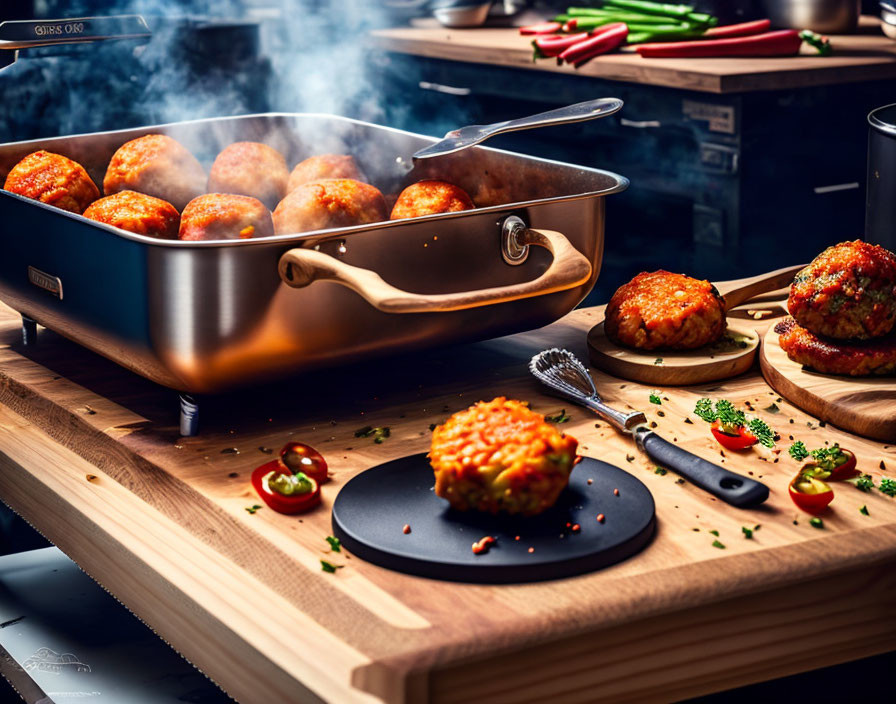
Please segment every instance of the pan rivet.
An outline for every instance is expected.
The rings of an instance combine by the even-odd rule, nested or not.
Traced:
[[[519,265],[525,262],[528,256],[529,250],[529,244],[521,244],[521,238],[527,230],[527,226],[523,220],[516,216],[509,216],[504,221],[502,225],[502,257],[506,263],[514,266]]]

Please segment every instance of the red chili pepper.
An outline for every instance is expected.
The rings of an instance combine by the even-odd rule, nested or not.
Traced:
[[[592,58],[615,49],[623,43],[628,34],[628,26],[623,23],[613,23],[602,27],[599,32],[587,39],[577,43],[562,52],[558,57],[558,64],[565,62],[578,68]]]
[[[839,447],[840,452],[848,458],[841,464],[831,468],[827,463],[819,464],[811,461],[803,467],[802,472],[826,481],[841,481],[852,478],[860,473],[855,469],[857,463],[855,454],[848,450]]]
[[[809,513],[816,514],[822,512],[834,498],[834,492],[826,483],[816,478],[804,476],[800,473],[790,483],[788,488],[790,497],[799,508]],[[800,490],[801,482],[813,488],[816,493],[808,493]]]
[[[743,426],[740,426],[737,430],[737,435],[732,434],[724,431],[721,426],[720,421],[716,419],[711,426],[711,432],[714,438],[725,448],[734,451],[743,450],[756,444],[758,440],[752,433]]]
[[[797,30],[788,29],[741,37],[675,42],[643,44],[636,47],[636,51],[644,58],[684,58],[707,57],[748,57],[797,55],[803,40]]]
[[[562,31],[566,33],[570,33],[576,31],[578,24],[578,19],[572,18],[565,22],[562,26]]]
[[[268,475],[273,473],[277,474],[292,475],[291,471],[277,459],[269,462],[255,469],[251,476],[252,486],[264,502],[272,509],[280,513],[291,515],[307,511],[319,504],[321,499],[319,483],[310,477],[306,478],[312,483],[312,491],[300,494],[285,495],[272,490],[268,484]]]
[[[716,39],[755,35],[770,31],[771,23],[769,19],[761,19],[753,21],[709,28],[703,34],[704,37]]]
[[[280,450],[280,458],[283,464],[294,473],[302,472],[316,481],[320,484],[326,483],[328,479],[328,465],[322,455],[315,449],[305,444],[297,442],[289,442]]]
[[[567,36],[560,36],[538,37],[532,41],[533,49],[533,59],[547,58],[557,56],[570,47],[588,38],[589,34],[585,32]]]
[[[531,35],[552,34],[561,30],[562,24],[558,22],[546,22],[519,28],[519,33],[522,35]]]

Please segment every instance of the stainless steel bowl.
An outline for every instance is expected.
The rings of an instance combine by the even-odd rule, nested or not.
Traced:
[[[460,2],[449,2],[441,3],[434,7],[433,14],[442,25],[452,28],[464,28],[480,26],[484,24],[491,8],[492,2],[477,3],[466,0],[460,0]]]
[[[881,28],[885,35],[896,40],[896,2],[892,3],[886,2],[880,2],[881,16]]]
[[[849,34],[857,29],[861,6],[861,0],[760,0],[765,15],[771,20],[773,26],[780,28],[807,29],[826,34]]]

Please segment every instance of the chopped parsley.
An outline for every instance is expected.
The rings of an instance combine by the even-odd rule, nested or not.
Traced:
[[[655,474],[662,475],[666,475],[668,470],[664,468],[660,467],[656,467],[655,470]]]
[[[386,438],[390,437],[391,431],[389,426],[378,427],[366,426],[355,431],[354,436],[357,438],[362,438],[373,437],[375,444],[381,444]]]
[[[753,529],[751,529],[745,526],[742,526],[742,532],[744,535],[746,540],[747,539],[752,539],[753,537]]]
[[[818,517],[812,517],[809,522],[812,527],[819,529],[824,529],[824,524],[822,519]]]
[[[262,508],[262,506],[257,504],[244,508],[250,514],[255,514],[258,510]]]
[[[788,451],[789,454],[794,460],[801,461],[809,456],[809,452],[802,441],[795,441],[790,447]]]
[[[707,531],[711,534],[718,537],[719,535],[719,531],[717,530],[709,530],[711,531]]]
[[[771,448],[775,446],[775,434],[765,422],[758,418],[748,420],[747,427],[752,434],[757,438],[758,442],[764,446]]]
[[[887,495],[891,497],[896,496],[896,483],[893,479],[887,478],[882,478],[878,487],[878,490]]]
[[[659,395],[655,392],[651,392],[649,396],[649,403],[657,405],[662,405],[662,401]]]
[[[710,398],[701,398],[696,402],[694,413],[703,420],[712,423],[718,421],[720,430],[725,433],[732,434],[738,434],[739,429],[746,427],[752,435],[756,437],[759,443],[767,447],[775,447],[775,434],[765,422],[758,418],[747,419],[745,413],[734,406],[730,401],[723,399],[716,401],[714,405]]]
[[[863,474],[855,479],[854,483],[857,489],[866,492],[870,492],[875,486],[873,479],[869,474]]]
[[[707,398],[702,398],[697,401],[694,412],[697,416],[708,422],[713,422],[717,417],[713,409],[711,399]]]
[[[870,515],[866,505],[864,505],[859,508],[859,512],[862,514],[867,516]]]
[[[546,422],[558,424],[567,422],[572,418],[566,413],[565,409],[561,409],[560,412],[552,416],[545,416],[545,420]]]
[[[325,560],[321,559],[320,562],[322,571],[329,573],[335,573],[337,569],[340,569],[344,567],[344,565],[335,565]]]
[[[776,414],[780,412],[780,409],[777,404],[773,402],[768,406],[763,409],[764,410],[770,413]]]
[[[662,365],[663,363],[663,358],[656,358],[654,362],[654,365]]]
[[[718,540],[714,540],[712,544],[713,547],[721,549],[725,549],[726,547],[725,545]]]
[[[341,552],[341,543],[339,539],[333,536],[326,536],[325,540],[329,543],[330,547],[333,552]]]

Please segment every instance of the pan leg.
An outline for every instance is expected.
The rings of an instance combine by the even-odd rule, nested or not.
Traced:
[[[22,332],[23,344],[26,346],[32,346],[37,344],[37,323],[32,319],[22,314]]]
[[[199,405],[197,401],[193,396],[186,394],[180,394],[179,398],[180,406],[180,418],[179,422],[180,428],[180,435],[186,437],[190,437],[198,435],[199,429]]]

